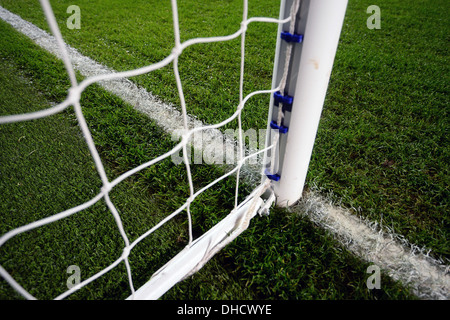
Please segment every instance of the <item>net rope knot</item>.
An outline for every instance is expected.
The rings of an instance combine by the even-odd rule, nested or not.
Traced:
[[[112,190],[112,185],[109,183],[105,183],[102,187],[101,189],[102,193],[107,194]]]
[[[242,33],[245,33],[247,31],[248,21],[249,20],[246,20],[242,21],[240,25],[241,25],[241,29]]]
[[[127,259],[131,251],[131,247],[127,246],[126,245],[123,249],[122,257],[123,259]]]
[[[72,87],[67,91],[69,92],[68,96],[68,100],[72,105],[79,102],[81,97],[81,90],[78,88],[80,87]]]
[[[176,46],[172,49],[172,53],[175,57],[179,57],[181,54],[183,50],[180,46]]]

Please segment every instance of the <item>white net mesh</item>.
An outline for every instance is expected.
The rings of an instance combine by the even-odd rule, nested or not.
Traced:
[[[71,86],[67,99],[51,108],[26,114],[4,116],[0,117],[0,124],[25,121],[47,117],[73,107],[80,127],[102,183],[101,192],[82,204],[59,213],[14,229],[1,236],[0,247],[12,238],[18,235],[76,214],[92,206],[103,199],[113,217],[124,243],[122,255],[104,269],[55,298],[63,299],[105,274],[123,262],[126,267],[129,285],[133,297],[135,292],[132,273],[128,258],[131,251],[140,242],[183,211],[187,214],[189,239],[187,248],[191,248],[195,241],[192,228],[191,205],[198,196],[222,180],[232,175],[236,175],[234,211],[241,210],[246,205],[245,211],[232,228],[237,232],[226,239],[221,239],[216,246],[207,249],[200,261],[187,274],[197,271],[211,256],[246,228],[250,219],[261,202],[256,201],[270,186],[270,180],[264,180],[243,202],[239,203],[239,186],[241,171],[246,161],[276,147],[277,139],[273,139],[273,144],[259,151],[246,155],[241,116],[247,102],[251,97],[261,94],[271,94],[280,90],[280,87],[254,92],[244,97],[243,90],[244,79],[245,39],[247,26],[254,21],[281,24],[289,22],[293,25],[300,0],[293,3],[291,16],[283,20],[261,17],[248,18],[248,1],[243,2],[243,16],[239,30],[227,36],[191,39],[182,43],[180,39],[180,32],[176,0],[171,0],[175,41],[172,53],[159,62],[137,69],[123,72],[103,73],[88,77],[79,83],[69,53],[48,0],[40,0],[41,4],[51,30],[57,42],[60,57],[63,61],[71,82]],[[113,180],[109,181],[103,164],[82,111],[80,100],[82,92],[89,86],[96,83],[107,83],[148,73],[168,65],[172,63],[181,105],[182,128],[170,128],[180,133],[181,141],[171,150],[122,174]],[[241,36],[241,54],[239,103],[234,113],[227,119],[217,124],[198,126],[187,113],[182,84],[178,68],[178,60],[183,51],[190,46],[207,43],[232,40]],[[168,158],[182,150],[189,187],[189,196],[180,207],[133,241],[126,234],[120,214],[110,196],[111,190],[127,178]],[[216,130],[237,119],[238,133],[237,142],[238,160],[233,169],[199,190],[195,190],[188,154],[189,143],[197,132],[206,132],[218,134]],[[0,274],[11,286],[27,299],[35,298],[17,282],[4,267],[0,265]]]

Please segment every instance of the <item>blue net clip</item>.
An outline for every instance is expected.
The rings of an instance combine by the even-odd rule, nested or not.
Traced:
[[[288,132],[288,127],[281,125],[279,127],[275,121],[271,121],[270,126],[273,129],[278,130],[282,133],[284,134]]]
[[[287,96],[283,96],[280,91],[278,91],[274,93],[274,104],[275,106],[279,106],[279,102],[283,104],[283,111],[289,111],[289,113],[292,109],[293,97],[291,96],[285,95]]]
[[[280,180],[280,175],[276,174],[270,174],[268,170],[266,169],[265,173],[267,177],[271,180],[278,181]]]
[[[282,39],[289,43],[289,42],[300,43],[303,41],[303,35],[297,34],[292,34],[288,32],[281,32],[281,36],[280,34],[281,39]]]

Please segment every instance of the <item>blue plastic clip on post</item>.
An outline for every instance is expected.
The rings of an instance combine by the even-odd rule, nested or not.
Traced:
[[[266,176],[271,180],[278,181],[280,180],[280,175],[276,174],[270,174],[269,170],[267,168],[265,171]]]
[[[278,91],[274,93],[274,103],[277,104],[281,102],[281,103],[286,104],[292,104],[293,100],[293,97],[291,96],[285,95],[287,96],[283,96],[280,91]]]
[[[271,121],[270,126],[273,129],[278,130],[282,133],[284,134],[288,132],[288,127],[281,125],[279,127],[275,121]]]
[[[303,41],[303,35],[296,34],[292,34],[288,32],[281,32],[281,33],[280,37],[287,42],[291,42],[300,43]]]
[[[283,96],[280,91],[278,91],[274,93],[274,105],[278,107],[280,102],[281,103],[283,104],[283,111],[289,111],[289,113],[292,109],[293,97],[291,96],[285,95],[287,96]]]

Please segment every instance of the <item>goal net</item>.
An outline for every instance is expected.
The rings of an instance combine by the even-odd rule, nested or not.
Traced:
[[[112,217],[123,244],[122,253],[107,266],[88,278],[76,283],[54,298],[63,299],[100,278],[120,265],[125,267],[130,294],[128,299],[158,299],[174,285],[198,271],[220,250],[247,229],[252,218],[258,215],[266,215],[274,203],[283,206],[292,204],[300,197],[329,76],[347,1],[319,1],[281,0],[279,19],[264,17],[248,17],[248,1],[243,1],[242,21],[231,35],[203,38],[195,38],[181,42],[177,0],[171,0],[174,40],[172,52],[159,62],[133,70],[96,74],[78,82],[69,48],[63,38],[49,0],[40,0],[49,27],[58,45],[59,55],[64,63],[71,85],[65,100],[47,109],[23,114],[0,116],[0,123],[5,125],[33,120],[38,121],[69,109],[73,110],[102,185],[99,191],[84,203],[10,230],[0,237],[0,249],[17,236],[81,213],[103,201]],[[181,126],[169,128],[171,134],[179,140],[173,148],[110,180],[84,114],[81,99],[84,91],[94,84],[106,84],[153,72],[172,64],[180,105],[179,114]],[[209,43],[229,41],[240,38],[239,101],[233,113],[221,122],[210,124],[198,123],[187,111],[184,88],[179,69],[180,58],[189,47]],[[139,173],[170,159],[177,159],[184,164],[189,193],[182,205],[133,239],[127,233],[119,207],[112,193],[121,183]],[[187,245],[152,274],[144,285],[136,289],[129,258],[136,246],[153,235],[166,224],[176,219],[186,220]],[[278,24],[278,35],[272,87],[244,95],[246,36],[248,26],[256,22]],[[226,179],[233,178],[234,205],[230,213],[201,235],[196,235],[193,229],[194,204],[203,193]],[[257,95],[270,95],[270,105],[265,146],[260,148],[247,148],[242,118],[248,101]],[[227,149],[238,159],[223,175],[199,187],[192,173],[192,148],[211,149],[223,154],[214,154],[219,158],[226,158]],[[27,299],[37,298],[18,282],[7,267],[0,265],[0,275],[18,292]],[[257,166],[258,182],[246,195],[241,185],[248,163]],[[225,128],[233,121],[237,122],[236,138],[224,135]],[[307,137],[290,147],[287,140],[288,135]],[[308,123],[307,133],[301,133],[304,127],[301,122]],[[327,27],[320,27],[321,23],[331,18]],[[291,173],[294,167],[300,167],[301,172]],[[149,254],[157,252],[157,248],[148,248]],[[198,134],[204,139],[196,146]],[[287,154],[295,154],[292,158],[287,159]],[[307,38],[315,39],[308,45]],[[294,183],[288,177],[298,181]]]

